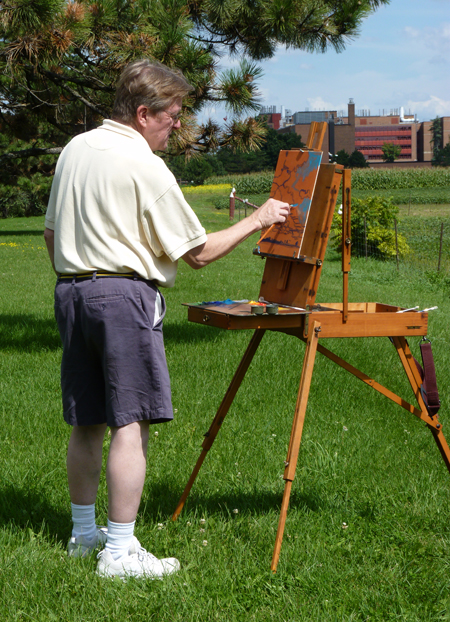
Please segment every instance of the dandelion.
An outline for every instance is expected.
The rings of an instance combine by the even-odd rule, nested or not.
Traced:
[[[203,546],[207,546],[208,542],[207,540],[203,540],[202,543]]]

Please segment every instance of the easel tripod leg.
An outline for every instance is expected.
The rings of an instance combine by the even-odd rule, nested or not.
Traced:
[[[257,329],[254,333],[245,353],[238,367],[220,406],[202,444],[202,451],[199,457],[175,511],[171,520],[176,520],[182,509],[205,458],[214,441],[246,373],[266,330],[261,329]]]
[[[281,508],[279,521],[271,567],[272,572],[276,572],[280,554],[288,508],[292,484],[295,474],[306,411],[318,342],[320,327],[320,323],[315,321],[311,323],[307,339],[299,390],[295,411],[284,475],[285,485]]]

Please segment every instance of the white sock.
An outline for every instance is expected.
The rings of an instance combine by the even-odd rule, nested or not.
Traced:
[[[129,550],[133,537],[135,521],[128,523],[117,523],[113,522],[108,519],[107,525],[108,529],[107,538],[105,549],[110,552],[114,560],[116,560],[123,556],[128,555]]]
[[[87,505],[79,505],[71,503],[72,511],[72,518],[73,522],[72,537],[84,536],[87,540],[93,538],[96,534],[95,509],[95,504]]]

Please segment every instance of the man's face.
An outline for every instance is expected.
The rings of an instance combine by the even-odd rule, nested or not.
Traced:
[[[153,151],[162,151],[166,149],[168,145],[169,138],[173,130],[179,129],[181,124],[178,116],[182,107],[182,98],[177,98],[167,110],[154,114],[147,110],[145,117],[145,122],[141,124],[142,129],[141,133]]]

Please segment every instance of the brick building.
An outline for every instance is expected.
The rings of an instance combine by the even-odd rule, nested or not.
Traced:
[[[328,162],[330,153],[334,154],[343,149],[350,155],[355,149],[360,151],[371,164],[383,163],[382,147],[384,143],[392,143],[400,146],[402,150],[396,163],[430,163],[432,158],[431,131],[431,122],[418,122],[413,115],[403,115],[403,109],[391,111],[387,114],[372,116],[369,111],[362,111],[362,114],[356,115],[354,101],[350,99],[346,116],[338,111],[307,111],[294,113],[290,119],[276,118],[281,132],[294,132],[306,140],[312,121],[326,121],[328,125],[328,130],[325,134],[323,145],[323,162]],[[450,117],[442,117],[442,148],[450,139]]]

